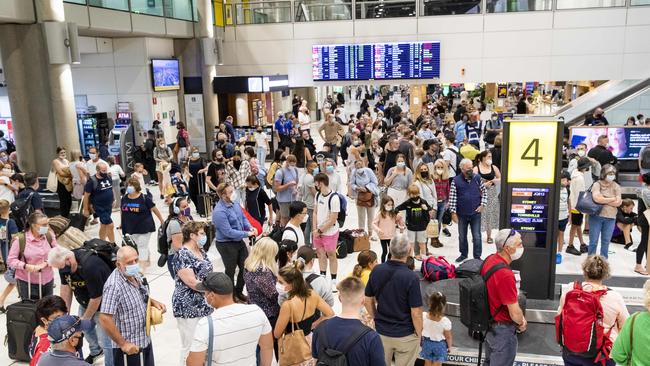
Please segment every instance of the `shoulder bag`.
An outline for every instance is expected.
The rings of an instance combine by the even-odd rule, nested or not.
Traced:
[[[290,304],[289,305],[290,311],[291,333],[288,334],[284,333],[278,341],[279,365],[282,366],[287,366],[297,364],[311,359],[311,348],[306,338],[302,329],[295,329],[295,324],[293,320],[293,312]],[[302,318],[304,318],[308,299],[304,299],[305,303]]]
[[[580,192],[577,200],[576,209],[580,212],[591,216],[595,216],[599,215],[602,210],[603,205],[596,203],[593,199],[592,191],[593,183],[588,190]]]

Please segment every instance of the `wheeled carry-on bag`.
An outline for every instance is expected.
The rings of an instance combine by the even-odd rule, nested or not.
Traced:
[[[201,172],[198,176],[198,189],[199,193],[197,199],[198,202],[195,202],[196,207],[197,211],[200,217],[207,217],[211,215],[214,203],[214,196],[212,193],[206,192],[205,174]]]
[[[133,362],[134,355],[127,356],[127,354],[123,354],[123,366],[144,366],[146,365],[144,359],[144,354],[141,349],[138,355],[138,359],[136,360],[140,363],[137,363]],[[131,363],[128,363],[129,359],[131,360]]]
[[[29,362],[31,358],[29,352],[29,348],[34,331],[38,324],[36,313],[36,301],[31,299],[31,283],[28,286],[28,299],[23,299],[19,302],[7,306],[7,338],[8,354],[9,358],[19,361]],[[42,285],[39,285],[39,298],[42,298]],[[28,282],[31,282],[31,275],[28,271]],[[41,274],[39,271],[39,284],[41,281]]]

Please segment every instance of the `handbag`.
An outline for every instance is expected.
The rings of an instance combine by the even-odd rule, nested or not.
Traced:
[[[295,325],[293,318],[292,310],[290,310],[291,333],[288,334],[284,333],[278,341],[279,366],[287,366],[297,364],[311,359],[311,348],[306,338],[302,329],[295,329]],[[304,318],[307,304],[307,299],[305,299],[305,305],[301,319]]]
[[[358,229],[353,231],[352,235],[353,239],[353,252],[359,252],[365,250],[370,250],[370,242],[368,234],[366,233],[364,229]]]
[[[56,193],[58,187],[58,183],[55,171],[51,170],[50,171],[47,180],[46,185],[46,189],[51,192]]]
[[[438,238],[439,236],[439,225],[437,220],[433,218],[428,224],[426,228],[426,232],[427,238]]]
[[[366,192],[358,192],[357,195],[357,206],[361,207],[365,207],[369,208],[374,206],[374,195],[373,193],[369,191],[364,191]]]
[[[580,192],[579,195],[576,206],[576,209],[582,213],[592,216],[598,216],[602,210],[603,205],[597,203],[593,200],[593,196],[591,191],[593,186],[593,184],[588,190]]]

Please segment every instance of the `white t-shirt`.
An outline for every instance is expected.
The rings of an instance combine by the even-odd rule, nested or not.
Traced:
[[[109,167],[109,171],[111,175],[112,180],[120,180],[120,177],[125,174],[122,168],[119,164],[115,164]]]
[[[457,172],[455,171],[457,164],[457,159],[460,157],[453,151],[458,152],[458,148],[454,146],[450,146],[445,149],[442,154],[443,159],[447,162],[449,166],[448,170],[449,174],[450,179],[451,178],[455,177]]]
[[[6,200],[7,201],[11,204],[15,200],[15,196],[12,190],[6,186],[11,184],[11,182],[9,178],[5,176],[0,176],[0,199]]]
[[[302,231],[300,226],[297,227],[292,224],[288,222],[285,227],[285,229],[282,236],[282,240],[289,240],[296,241],[299,248],[300,247],[304,245],[305,245],[303,232]],[[291,228],[296,231],[295,232],[289,229],[287,228]]]
[[[268,149],[268,142],[267,144],[268,139],[267,134],[264,132],[259,133],[255,132],[254,134],[255,144],[256,142],[256,147],[264,147],[267,151]]]
[[[264,313],[257,305],[249,304],[233,304],[215,310],[209,317],[203,318],[198,322],[190,349],[191,352],[200,352],[207,351],[209,334],[208,319],[213,322],[213,349],[211,366],[220,365],[256,366],[256,349],[260,337],[271,332],[272,328]]]
[[[85,167],[87,172],[89,176],[92,176],[96,174],[96,166],[101,162],[107,165],[108,166],[109,164],[101,159],[98,159],[96,162],[89,160],[85,162]]]
[[[336,213],[340,212],[340,200],[338,195],[331,198],[331,211],[330,208],[329,201],[332,194],[334,194],[333,190],[329,195],[325,196],[317,193],[315,200],[315,207],[317,214],[317,226],[321,225],[327,220],[330,213]],[[333,235],[339,231],[339,227],[338,222],[334,222],[336,223],[321,235],[329,236]]]
[[[428,338],[433,341],[440,341],[445,340],[443,331],[451,331],[452,325],[451,321],[446,317],[442,317],[440,321],[434,321],[429,317],[427,312],[423,312],[423,327],[422,336]]]

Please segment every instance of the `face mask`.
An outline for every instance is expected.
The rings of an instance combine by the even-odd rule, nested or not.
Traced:
[[[108,178],[108,173],[102,172],[100,172],[100,176],[105,179]]]
[[[200,154],[198,152],[194,152],[193,154],[192,152],[192,157],[195,158],[199,158]]]
[[[517,247],[515,253],[514,252],[511,256],[512,261],[517,260],[521,258],[524,252],[524,247]]]
[[[232,202],[233,202],[237,201],[238,195],[237,197],[237,192],[235,191],[233,191],[230,196],[231,203]]]
[[[615,175],[607,175],[606,178],[607,181],[612,182],[615,180]]]
[[[319,173],[319,168],[317,167],[313,170],[312,174],[315,175]]]
[[[402,168],[406,166],[405,162],[397,162],[396,166],[397,164],[397,168],[398,167]]]
[[[389,212],[393,210],[394,206],[390,205],[385,205],[384,208],[387,212]]]
[[[258,188],[252,187],[250,188],[246,188],[249,190],[247,191],[253,192]]]
[[[207,240],[207,236],[205,235],[201,235],[198,240],[197,242],[199,246],[204,246],[206,244]]]
[[[126,188],[126,192],[127,194],[131,194],[135,193],[136,190],[135,189],[133,186],[129,186]]]
[[[436,174],[438,175],[442,175],[444,172],[444,170],[442,169],[436,169]]]
[[[577,152],[578,156],[583,157],[585,156],[585,151],[583,150],[578,150]]]
[[[39,235],[46,235],[48,232],[49,228],[47,226],[43,227],[45,226],[40,226],[38,230]]]
[[[485,163],[490,166],[492,165],[492,160],[486,160],[486,162]]]
[[[97,155],[92,153],[90,153],[89,156],[91,160],[95,160]]]
[[[285,295],[287,292],[282,284],[278,283],[276,283],[276,290],[280,296]]]
[[[326,169],[327,173],[333,173],[334,171],[334,166],[327,166]]]
[[[75,348],[77,351],[78,352],[80,353],[83,348],[83,332],[79,337],[78,339],[77,337],[78,343]]]
[[[307,223],[308,219],[309,219],[309,215],[307,214],[306,214],[303,220],[303,223]]]
[[[136,264],[128,265],[126,265],[124,270],[124,274],[129,277],[135,277],[139,275],[139,266],[136,262]]]
[[[463,174],[468,178],[472,178],[474,173],[473,172],[472,170],[466,170],[468,171],[464,171]]]
[[[191,211],[190,207],[187,207],[181,211],[181,213],[182,215],[187,217],[190,216],[191,212]]]
[[[427,171],[422,171],[421,173],[421,177],[426,179],[427,178],[429,177],[429,172]]]
[[[160,144],[159,146],[161,149],[165,148],[165,145],[164,144]]]

